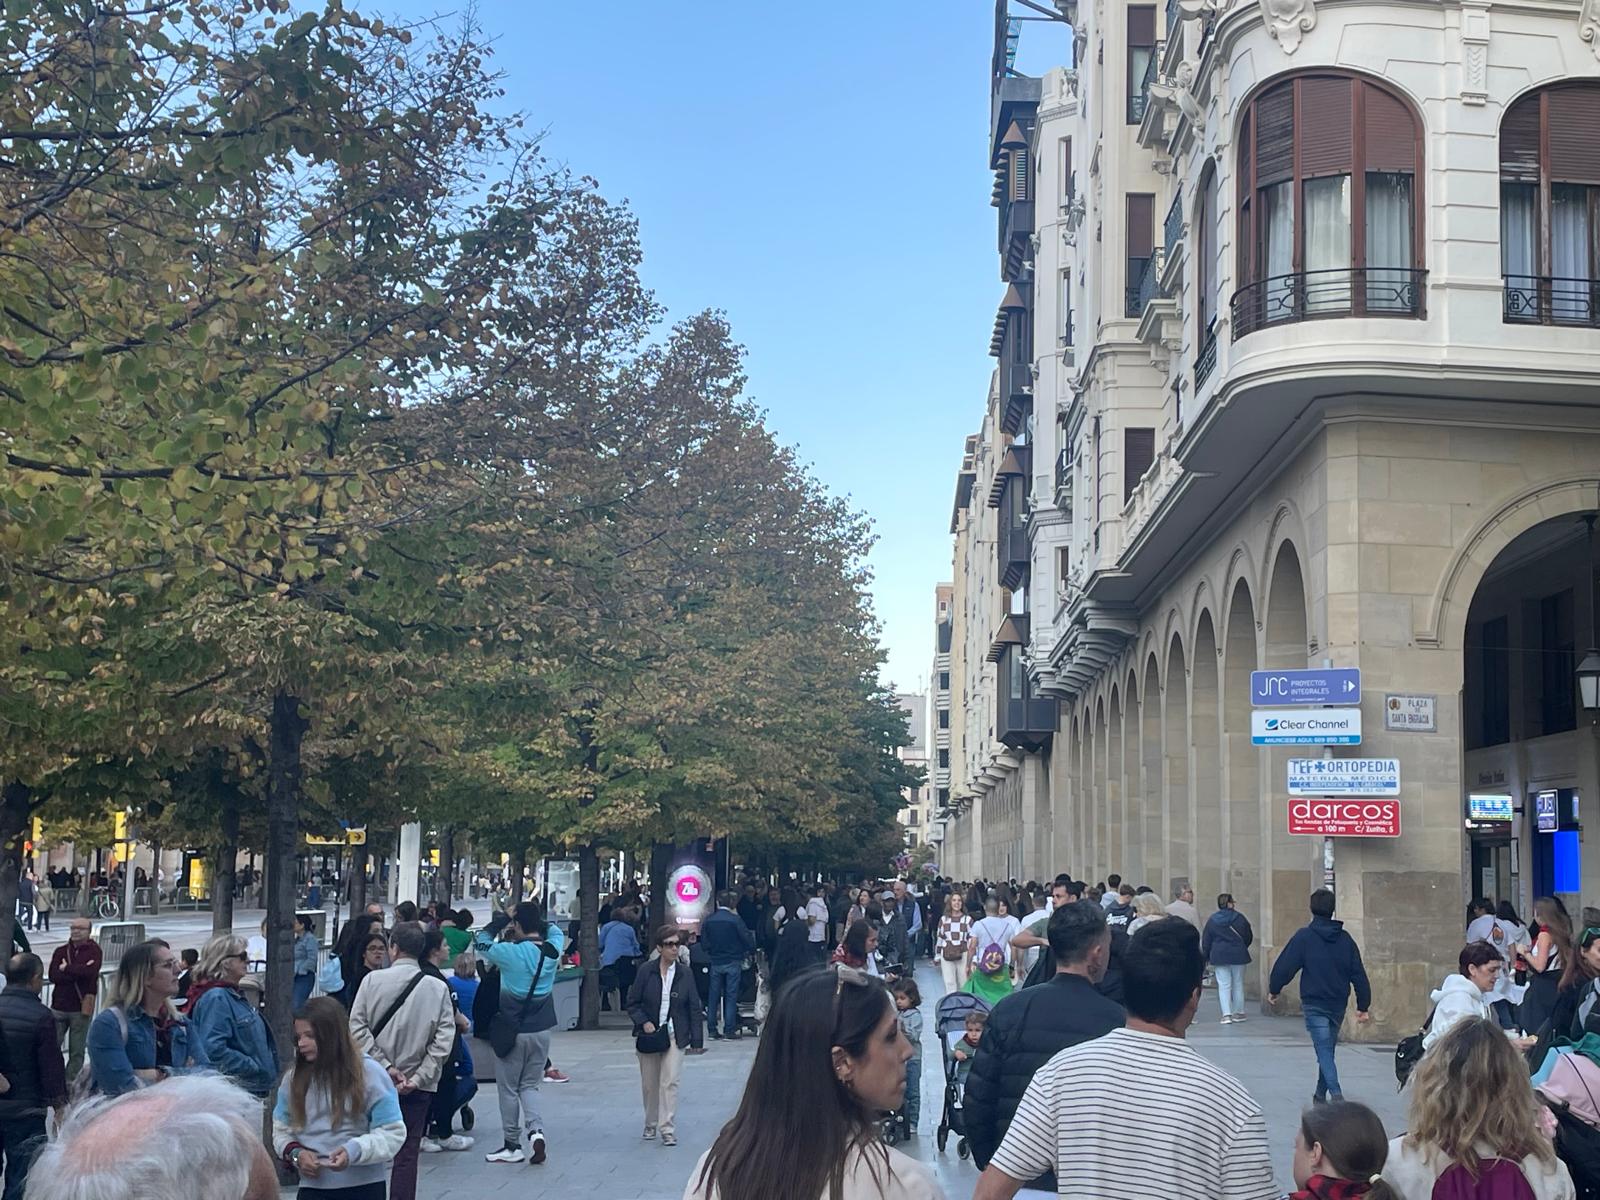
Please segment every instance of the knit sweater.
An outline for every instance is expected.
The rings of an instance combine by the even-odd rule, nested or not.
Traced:
[[[308,1088],[305,1100],[305,1122],[297,1128],[290,1125],[289,1094],[293,1071],[284,1079],[273,1110],[273,1144],[281,1158],[292,1145],[311,1150],[324,1160],[342,1147],[348,1154],[351,1165],[339,1172],[323,1169],[315,1179],[300,1177],[300,1189],[352,1188],[387,1181],[390,1162],[404,1144],[406,1133],[396,1090],[385,1068],[368,1056],[362,1062],[366,1083],[365,1103],[360,1111],[345,1115],[336,1127],[333,1122],[327,1089],[317,1086]]]

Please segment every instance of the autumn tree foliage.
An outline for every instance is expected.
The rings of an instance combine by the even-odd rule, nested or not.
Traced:
[[[275,0],[153,0],[139,6],[39,0],[0,22],[0,582],[0,911],[10,911],[28,818],[126,807],[163,836],[211,844],[228,864],[244,828],[268,854],[269,1014],[280,1039],[288,1030],[294,859],[305,829],[422,819],[465,833],[574,847],[590,873],[599,848],[712,832],[817,860],[885,838],[907,778],[892,753],[905,731],[875,680],[879,654],[865,591],[869,528],[774,441],[747,400],[731,330],[711,313],[660,332],[662,315],[641,281],[634,219],[584,181],[546,164],[515,118],[495,115],[499,90],[483,39],[471,25],[395,28],[330,0],[320,11]],[[593,962],[595,887],[585,897],[585,961]]]

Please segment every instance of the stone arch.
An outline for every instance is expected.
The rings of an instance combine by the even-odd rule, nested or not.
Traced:
[[[1464,649],[1467,614],[1480,584],[1501,552],[1519,536],[1547,519],[1593,511],[1600,502],[1600,474],[1591,473],[1542,482],[1518,492],[1473,528],[1451,557],[1414,636],[1418,645],[1460,651]]]
[[[1223,809],[1224,846],[1223,883],[1219,890],[1232,893],[1240,910],[1254,921],[1260,915],[1262,895],[1262,810],[1259,755],[1251,741],[1250,673],[1258,668],[1258,622],[1249,578],[1241,574],[1233,577],[1224,627],[1222,667],[1222,783],[1227,802]],[[1254,964],[1245,973],[1255,987],[1260,967]]]
[[[1304,920],[1305,899],[1311,889],[1313,852],[1321,852],[1316,840],[1289,835],[1286,781],[1288,760],[1296,752],[1283,746],[1262,751],[1262,844],[1270,873],[1262,906],[1262,958],[1270,961]],[[1267,669],[1307,667],[1308,663],[1308,609],[1301,554],[1293,541],[1286,537],[1275,546],[1266,594],[1266,613],[1262,658]]]
[[[1124,766],[1127,731],[1126,711],[1119,680],[1114,679],[1109,688],[1107,721],[1108,739],[1106,757],[1105,821],[1107,833],[1105,844],[1107,859],[1112,865],[1109,869],[1120,871],[1125,860],[1126,811]]]
[[[1192,825],[1191,818],[1188,711],[1188,672],[1186,652],[1180,635],[1175,631],[1169,644],[1165,689],[1164,772],[1166,847],[1159,886],[1152,880],[1152,886],[1166,887],[1172,875],[1190,875]]]
[[[1119,869],[1125,873],[1147,853],[1145,818],[1149,805],[1141,759],[1144,734],[1143,713],[1152,701],[1148,695],[1141,696],[1135,671],[1131,665],[1118,668],[1123,677],[1125,734],[1123,748],[1124,805],[1123,864]]]
[[[1165,792],[1163,770],[1163,710],[1164,690],[1162,686],[1159,660],[1153,648],[1145,660],[1141,730],[1142,742],[1143,811],[1142,817],[1143,858],[1137,863],[1128,864],[1130,870],[1137,866],[1146,871],[1142,882],[1152,882],[1151,865],[1153,859],[1158,871],[1164,838],[1163,813]]]
[[[1190,691],[1190,737],[1192,748],[1193,875],[1188,879],[1199,897],[1221,891],[1225,850],[1221,770],[1222,754],[1220,656],[1211,610],[1202,608],[1196,627]]]

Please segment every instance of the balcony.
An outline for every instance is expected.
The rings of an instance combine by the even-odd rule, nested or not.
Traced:
[[[1164,245],[1170,252],[1181,244],[1184,230],[1183,209],[1183,191],[1180,184],[1175,190],[1175,194],[1164,223]]]
[[[1030,546],[1027,525],[1029,479],[1031,455],[1029,446],[1014,446],[1006,454],[1000,468],[1004,476],[996,481],[999,487],[997,533],[997,564],[1001,586],[1014,591],[1027,577],[1031,563]]]
[[[1217,343],[1215,319],[1208,323],[1202,336],[1194,365],[1194,379],[1196,391],[1202,386],[1212,373],[1215,367],[1217,352]]]
[[[1503,319],[1506,323],[1567,325],[1600,327],[1600,280],[1520,275],[1507,275],[1504,280]]]
[[[1070,449],[1063,449],[1059,453],[1054,466],[1054,492],[1056,506],[1070,517],[1074,484]]]
[[[1238,288],[1230,300],[1235,337],[1242,337],[1268,326],[1322,318],[1355,316],[1420,318],[1424,313],[1425,270],[1383,267],[1321,270],[1270,277]]]
[[[1015,614],[1006,618],[991,654],[997,664],[996,739],[1011,749],[1034,752],[1044,749],[1053,738],[1058,718],[1057,700],[1037,694],[1028,676],[1023,654],[1027,646],[1029,619],[1028,614]]]
[[[1012,200],[1004,203],[999,250],[1003,257],[1004,267],[1003,277],[1008,281],[1021,281],[1028,278],[1024,266],[1032,261],[1031,239],[1035,231],[1035,207],[1032,200]]]
[[[1152,255],[1146,261],[1137,288],[1133,310],[1127,315],[1135,317],[1141,317],[1152,301],[1166,297],[1160,282],[1165,258],[1165,248],[1157,247]]]
[[[1127,124],[1141,125],[1150,102],[1150,88],[1159,78],[1159,69],[1164,44],[1159,40],[1152,49],[1144,73],[1135,90],[1130,92],[1127,98]]]

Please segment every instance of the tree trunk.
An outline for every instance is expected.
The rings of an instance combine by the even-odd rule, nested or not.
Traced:
[[[350,869],[348,880],[348,900],[351,917],[364,910],[367,903],[366,870],[369,856],[367,846],[364,842],[352,847]]]
[[[453,826],[447,825],[442,828],[439,837],[439,868],[435,875],[434,886],[434,898],[441,906],[449,906],[454,898],[455,852],[455,831]]]
[[[583,973],[581,978],[579,1028],[586,1030],[598,1029],[600,1008],[598,923],[600,874],[598,850],[592,842],[579,847],[579,955]]]
[[[523,846],[510,852],[507,870],[507,883],[512,908],[523,899],[523,881],[527,866],[527,847]]]
[[[277,1042],[280,1060],[288,1062],[293,1053],[292,1015],[293,987],[293,917],[295,909],[295,864],[301,772],[301,745],[309,723],[300,715],[298,698],[280,689],[273,698],[268,770],[267,831],[265,861],[267,945],[266,1000],[267,1023]]]
[[[213,849],[211,892],[211,907],[213,923],[213,934],[231,932],[233,926],[236,867],[239,833],[238,797],[232,790],[226,788],[222,790],[219,814],[219,835]]]
[[[23,861],[24,843],[29,833],[34,805],[34,791],[27,785],[14,780],[6,783],[0,790],[0,924],[6,928],[6,957],[8,961],[14,945],[15,917],[19,880]]]
[[[160,882],[162,847],[158,840],[153,846],[154,858],[152,871],[150,877],[151,912],[152,916],[160,916]]]

